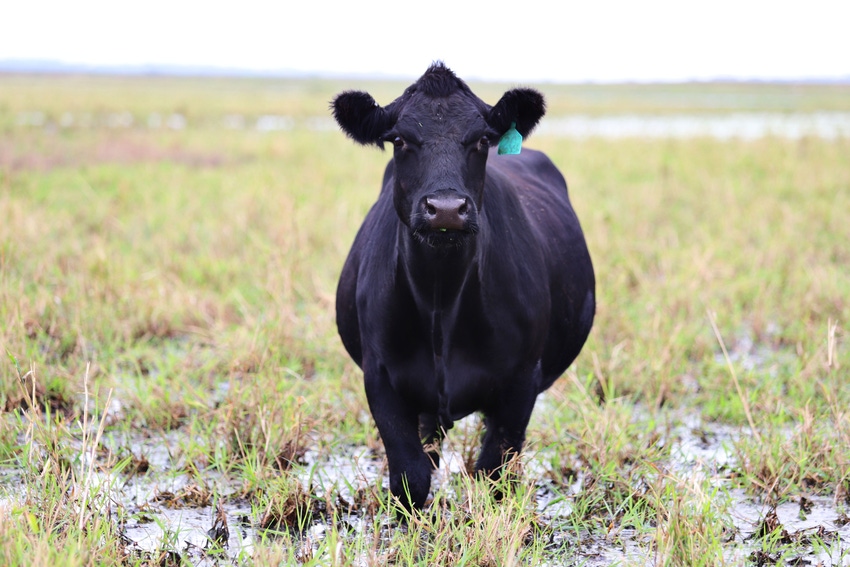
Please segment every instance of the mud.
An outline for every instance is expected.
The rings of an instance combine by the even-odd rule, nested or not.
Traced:
[[[179,455],[182,439],[179,430],[156,436],[105,436],[103,446],[116,456],[133,455],[131,465],[141,466],[140,470],[99,477],[91,488],[108,492],[119,519],[119,528],[129,554],[159,561],[168,558],[197,565],[240,564],[251,557],[256,542],[268,532],[259,528],[263,514],[245,496],[238,478],[204,470],[203,475],[191,474]],[[682,478],[710,478],[730,504],[732,529],[724,550],[729,564],[769,565],[787,563],[801,565],[850,565],[850,524],[842,505],[825,496],[811,495],[773,507],[754,500],[742,490],[727,488],[727,469],[735,464],[731,445],[741,433],[738,428],[702,422],[698,416],[680,416],[675,427],[669,429],[664,442],[669,443],[672,457],[666,468]],[[628,526],[577,534],[571,526],[571,496],[579,493],[585,480],[580,473],[571,485],[556,487],[547,478],[547,465],[554,458],[543,450],[526,454],[525,474],[539,478],[535,495],[538,526],[552,565],[563,564],[565,557],[591,567],[614,565],[656,565],[653,530],[638,531]],[[388,486],[384,457],[366,446],[348,446],[327,454],[309,448],[293,471],[314,502],[333,501],[336,507],[336,527],[344,537],[366,536],[369,540],[388,541],[388,535],[403,528],[390,519],[381,520],[381,534],[374,534],[375,524],[370,504],[375,502],[377,486]],[[330,528],[329,516],[318,510],[303,533],[294,535],[306,557],[316,550]],[[464,455],[447,446],[433,482],[436,490],[465,470]],[[15,474],[4,475],[1,506],[8,506],[22,495],[11,490]],[[475,419],[458,424],[461,434],[464,428],[475,431]],[[97,457],[86,454],[83,463]]]
[[[788,545],[796,544],[798,564],[850,565],[850,525],[830,498],[809,496],[801,509],[801,502],[787,502],[774,508],[756,503],[741,490],[727,490],[735,532],[730,537],[726,559],[733,565],[781,558],[783,547],[767,546],[759,531],[771,513],[775,513],[781,530],[787,533]],[[563,490],[555,491],[548,481],[539,481],[535,497],[539,520],[546,528],[553,566],[564,556],[578,557],[590,567],[616,564],[655,565],[652,534],[640,533],[631,528],[613,530],[606,534],[577,534],[568,526],[572,507]],[[134,480],[123,489],[122,502],[135,509],[142,519],[126,525],[124,534],[137,548],[151,552],[161,548],[164,536],[180,541],[184,552],[204,560],[202,551],[208,540],[207,533],[213,524],[215,507],[170,509],[156,501],[157,491],[179,492],[194,481],[184,476],[167,481]],[[367,447],[348,447],[329,456],[308,450],[304,457],[305,464],[297,471],[299,480],[315,494],[335,494],[338,502],[359,503],[364,491],[372,490],[377,484],[388,485],[384,458]],[[724,470],[735,463],[731,445],[740,433],[739,428],[701,422],[698,416],[690,416],[670,431],[671,455],[670,469],[682,475],[706,475],[723,485]],[[232,560],[250,553],[257,534],[256,527],[251,521],[256,515],[245,502],[229,501],[228,492],[236,492],[225,484],[217,489],[231,529],[225,554]],[[446,450],[434,479],[436,489],[464,470],[464,456],[456,451]],[[362,506],[352,505],[353,513],[343,515],[340,519],[352,535],[374,529]],[[529,454],[525,473],[540,475],[552,459],[543,452]],[[307,534],[315,549],[330,526],[320,520],[314,522]],[[164,468],[167,462],[165,448],[148,455],[155,468]],[[579,477],[567,492],[575,494],[581,490],[583,478]],[[809,552],[799,554],[800,542]]]
[[[256,542],[271,533],[260,526],[267,524],[268,510],[257,509],[238,475],[224,475],[208,469],[199,474],[180,456],[187,440],[179,429],[152,436],[142,432],[120,435],[107,433],[97,454],[79,452],[84,466],[97,464],[107,454],[112,461],[132,456],[124,472],[99,476],[91,488],[108,494],[128,553],[158,562],[182,561],[197,565],[240,564],[252,556]],[[735,443],[748,432],[745,428],[705,421],[698,413],[668,411],[659,416],[637,406],[631,408],[635,422],[656,422],[658,442],[669,450],[670,458],[657,464],[662,473],[695,485],[706,482],[717,489],[718,505],[729,511],[729,529],[724,541],[724,559],[732,565],[850,565],[850,524],[846,502],[812,493],[775,505],[758,501],[733,485],[729,475],[736,465]],[[289,472],[297,478],[313,508],[304,531],[288,530],[303,557],[315,552],[330,530],[336,528],[342,537],[389,543],[389,536],[403,528],[390,518],[377,518],[380,532],[376,534],[375,514],[388,483],[384,454],[366,446],[346,446],[322,449],[308,445]],[[657,564],[654,527],[611,526],[577,533],[573,524],[573,502],[587,487],[588,479],[577,462],[571,465],[576,477],[565,482],[560,472],[550,470],[551,463],[562,463],[565,456],[532,447],[523,455],[525,478],[537,479],[535,497],[537,538],[542,538],[551,565],[579,562],[590,567]],[[457,423],[449,441],[444,444],[441,463],[433,478],[434,489],[446,488],[451,496],[452,479],[464,473],[470,456],[463,440],[478,438],[481,420],[473,416]],[[729,342],[729,355],[738,364],[769,372],[774,364],[788,362],[793,353],[756,347],[750,329],[741,329]],[[5,471],[0,479],[0,506],[7,507],[23,500],[19,471]],[[121,403],[113,398],[107,413],[107,424],[123,419]],[[545,393],[538,402],[540,411],[553,402]],[[218,395],[225,398],[228,389],[225,383]]]
[[[842,566],[850,565],[850,523],[845,513],[840,513],[833,498],[810,495],[776,506],[760,505],[749,498],[740,489],[729,492],[733,502],[731,516],[737,532],[734,542],[739,545],[729,551],[726,558],[733,564],[747,560],[757,564],[776,564],[807,565]],[[807,551],[801,553],[801,547]]]

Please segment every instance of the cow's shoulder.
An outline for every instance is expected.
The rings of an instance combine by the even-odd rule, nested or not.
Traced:
[[[566,181],[557,167],[544,152],[531,149],[524,149],[519,155],[499,155],[493,150],[488,161],[488,175],[495,175],[507,179],[509,184],[534,185],[552,187],[557,190],[566,189]]]

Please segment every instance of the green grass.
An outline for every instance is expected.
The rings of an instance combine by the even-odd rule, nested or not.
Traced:
[[[392,515],[383,476],[383,449],[368,412],[359,371],[341,349],[332,316],[336,278],[355,232],[375,197],[387,154],[355,146],[339,132],[304,128],[313,117],[327,117],[327,100],[343,88],[368,88],[384,103],[400,91],[400,85],[306,81],[0,76],[0,409],[0,563],[11,565],[173,565],[197,563],[203,552],[186,545],[164,515],[169,506],[204,510],[222,503],[234,535],[242,528],[254,535],[252,549],[226,552],[230,561],[316,565],[395,564],[534,565],[538,564],[715,565],[794,557],[824,548],[846,556],[848,530],[829,522],[816,541],[789,525],[759,530],[770,509],[806,498],[827,498],[839,520],[850,506],[850,400],[847,326],[850,319],[850,140],[571,139],[533,135],[526,145],[545,150],[563,170],[589,243],[597,274],[599,305],[594,331],[576,364],[540,399],[528,432],[529,447],[516,483],[496,487],[507,496],[497,503],[488,484],[457,472],[442,480],[427,511],[399,524]],[[547,86],[550,114],[850,110],[847,87],[777,85]],[[478,434],[473,426],[452,431],[444,448],[466,463],[474,460]],[[691,462],[678,448],[702,437],[712,447],[726,444],[730,461]],[[154,549],[140,549],[124,536],[129,528],[160,522],[166,535]],[[260,133],[251,127],[264,114],[292,116],[293,130]],[[320,483],[318,470],[353,452],[351,472]],[[184,130],[147,127],[152,115],[185,117]],[[764,507],[742,532],[732,523],[743,504]],[[126,110],[134,119],[131,127],[111,127],[108,117]],[[492,103],[505,85],[480,85],[477,89]],[[228,129],[227,116],[241,115],[248,128]],[[45,122],[35,127],[20,117],[38,110]],[[234,507],[251,510],[240,529]],[[157,487],[161,495],[128,496],[130,487],[142,494]]]

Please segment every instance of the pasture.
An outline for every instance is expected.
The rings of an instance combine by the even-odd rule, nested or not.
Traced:
[[[838,85],[532,85],[547,95],[549,111],[525,145],[547,152],[565,175],[596,269],[598,306],[594,328],[577,362],[537,401],[517,483],[498,487],[507,496],[497,503],[487,482],[466,475],[478,445],[479,423],[470,417],[448,434],[429,507],[400,523],[389,513],[383,449],[367,407],[360,371],[344,353],[332,317],[336,279],[355,232],[377,193],[388,152],[355,146],[330,120],[327,101],[344,88],[366,89],[385,105],[407,84],[317,80],[150,78],[0,75],[0,563],[7,565],[741,565],[850,565],[850,128],[850,87]],[[470,85],[491,105],[511,85]],[[681,132],[680,121],[728,127]]]

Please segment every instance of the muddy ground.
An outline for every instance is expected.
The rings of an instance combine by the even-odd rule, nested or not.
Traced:
[[[120,526],[129,553],[144,556],[164,556],[198,565],[239,564],[251,556],[253,546],[262,533],[272,533],[262,527],[264,511],[253,509],[238,480],[204,471],[202,478],[185,471],[185,464],[171,456],[179,454],[180,433],[175,431],[152,439],[141,435],[134,438],[105,437],[104,445],[117,453],[132,452],[131,473],[99,480],[111,484],[112,503],[125,519]],[[773,506],[756,500],[730,485],[727,472],[735,459],[729,445],[742,430],[735,427],[702,422],[698,417],[689,417],[670,430],[664,443],[671,443],[673,460],[665,465],[685,478],[709,476],[720,489],[718,498],[729,498],[732,528],[727,535],[726,558],[730,565],[774,565],[779,560],[775,545],[765,552],[762,536],[780,529],[781,538],[805,551],[794,558],[794,565],[850,565],[850,520],[835,498],[812,495]],[[581,558],[583,566],[631,565],[655,565],[653,534],[629,528],[612,529],[609,533],[576,533],[570,526],[571,505],[554,488],[546,463],[551,461],[544,452],[531,449],[525,453],[524,473],[539,478],[535,498],[540,529],[536,537],[544,537],[554,565],[559,564],[559,557]],[[347,512],[337,515],[337,529],[352,536],[375,530],[373,519],[362,495],[388,483],[384,457],[369,448],[352,446],[328,456],[307,449],[292,470],[316,502],[332,501]],[[287,530],[300,547],[298,552],[308,558],[331,527],[328,514],[316,513],[302,531]],[[461,453],[444,448],[443,461],[435,476],[435,489],[455,475],[466,474]],[[405,530],[403,525],[385,518],[381,530]],[[582,488],[583,478],[580,472],[569,489],[577,494]],[[462,426],[476,427],[473,417]]]

